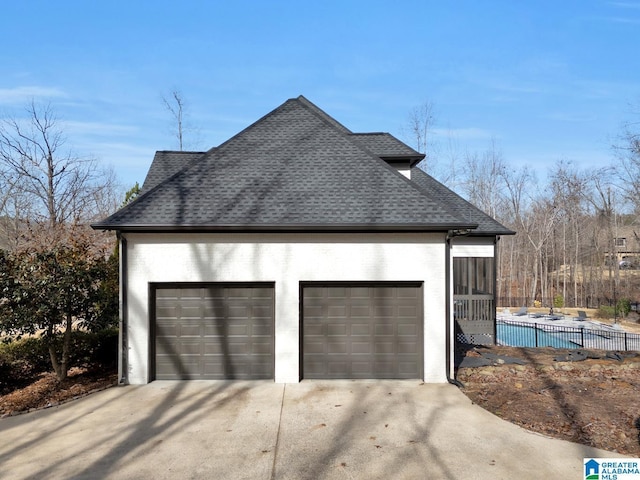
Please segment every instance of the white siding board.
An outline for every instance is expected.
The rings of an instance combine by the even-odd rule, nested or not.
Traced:
[[[451,241],[451,257],[494,257],[495,246],[493,241],[493,237],[489,238],[467,237],[454,238]]]

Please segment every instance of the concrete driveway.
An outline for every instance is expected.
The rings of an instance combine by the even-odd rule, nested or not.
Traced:
[[[499,479],[582,478],[583,457],[610,457],[619,455],[533,434],[500,419],[472,404],[454,385],[426,385],[413,381],[311,381],[286,385],[269,382],[158,382],[147,385],[113,388],[55,408],[0,420],[0,477],[15,479],[188,479],[424,479]]]

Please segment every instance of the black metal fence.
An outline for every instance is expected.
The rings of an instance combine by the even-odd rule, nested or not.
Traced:
[[[565,306],[572,308],[591,308],[596,309],[602,306],[613,306],[621,299],[604,298],[588,297],[576,303],[578,304],[574,307],[569,306],[574,304],[573,299],[566,299]],[[534,305],[534,300],[528,297],[516,297],[502,296],[496,298],[496,304],[498,308],[503,307],[519,307],[526,306],[530,307]],[[631,304],[632,310],[640,311],[640,302],[632,299]],[[552,305],[552,300],[546,300],[541,302],[542,307],[550,308]]]
[[[498,320],[496,324],[497,344],[519,347],[547,347],[576,349],[580,348],[625,351],[640,351],[640,334],[634,334],[613,328],[601,329],[593,329],[537,323]]]

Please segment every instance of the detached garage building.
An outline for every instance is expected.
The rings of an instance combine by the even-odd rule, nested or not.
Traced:
[[[157,379],[270,379],[286,383],[319,378],[405,378],[444,383],[451,372],[455,334],[490,340],[494,330],[495,250],[498,236],[512,233],[416,167],[424,156],[387,133],[355,134],[302,97],[291,99],[220,146],[205,152],[157,152],[138,198],[93,228],[117,231],[121,257],[121,318],[120,381],[139,385]]]

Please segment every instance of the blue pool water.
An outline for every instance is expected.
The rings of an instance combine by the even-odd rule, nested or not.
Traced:
[[[524,347],[544,347],[548,346],[556,348],[579,348],[578,344],[563,339],[558,336],[533,327],[501,323],[496,324],[497,332],[497,338],[498,342],[504,345]],[[536,342],[536,335],[537,337],[537,345]]]

